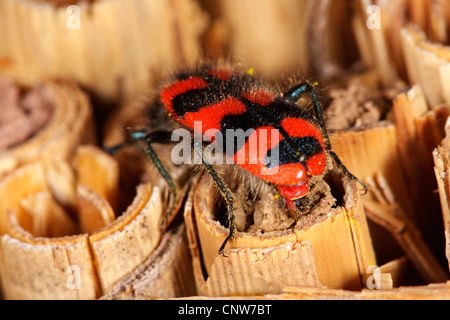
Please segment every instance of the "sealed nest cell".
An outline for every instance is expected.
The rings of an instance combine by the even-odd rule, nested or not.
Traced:
[[[84,143],[92,143],[96,142],[91,106],[85,93],[75,84],[69,81],[43,81],[36,79],[25,79],[19,75],[11,74],[0,75],[1,104],[0,127],[1,134],[0,151],[0,176],[25,163],[40,160],[44,162],[50,167],[58,162],[66,161],[73,156],[77,145]]]

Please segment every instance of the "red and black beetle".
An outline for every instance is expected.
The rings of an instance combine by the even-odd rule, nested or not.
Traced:
[[[190,131],[192,135],[199,134],[206,135],[209,140],[216,143],[218,149],[246,171],[275,187],[279,195],[285,199],[288,207],[296,206],[295,200],[305,197],[309,191],[309,180],[314,176],[321,176],[326,170],[328,157],[332,158],[345,175],[358,182],[367,190],[367,186],[360,180],[349,172],[332,149],[324,121],[321,106],[314,88],[309,83],[301,83],[283,94],[277,94],[263,85],[262,81],[245,72],[239,72],[230,68],[219,68],[215,66],[205,65],[193,71],[180,73],[173,82],[163,88],[160,94],[159,101],[171,119],[180,126]],[[131,135],[132,140],[143,140],[146,145],[146,151],[172,190],[172,204],[176,201],[178,188],[160,161],[151,144],[173,142],[171,138],[172,131],[134,131]],[[228,211],[230,232],[220,249],[220,254],[224,250],[226,243],[234,238],[235,230],[233,207],[234,198],[232,192],[206,158],[202,156],[202,163],[217,185],[224,198]],[[305,94],[309,94],[313,105],[314,113],[307,111],[296,102]],[[227,130],[241,130],[246,133],[245,139],[239,143],[232,139],[227,139]],[[217,143],[219,134],[221,143]],[[252,146],[251,141],[257,141]],[[195,123],[201,123],[200,127]]]

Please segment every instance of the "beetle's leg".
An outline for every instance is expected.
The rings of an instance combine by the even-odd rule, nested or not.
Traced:
[[[368,189],[367,185],[358,178],[351,173],[349,171],[345,166],[340,159],[333,150],[331,145],[323,116],[322,108],[316,92],[310,84],[305,82],[298,85],[288,91],[284,95],[285,99],[295,102],[305,93],[309,93],[314,107],[315,115],[316,116],[323,135],[325,147],[333,159],[340,170],[347,176],[352,180],[357,182],[362,185],[362,186],[367,194]]]
[[[109,147],[106,147],[102,149],[107,153],[112,156],[119,152],[126,144],[127,143],[123,143]]]
[[[154,143],[159,143],[164,144],[175,143],[171,140],[172,132],[168,131],[156,131],[152,132],[142,131],[135,131],[130,133],[129,140],[123,143],[106,149],[111,155],[117,152],[126,145],[131,145],[139,141],[143,141],[145,144],[145,151],[160,173],[166,182],[170,189],[169,202],[168,208],[161,222],[161,229],[165,230],[176,213],[176,205],[179,199],[179,188],[166,169],[160,160],[152,145]]]
[[[364,193],[365,195],[368,191],[368,186],[357,177],[355,176],[350,172],[348,170],[337,155],[333,150],[329,149],[329,153],[337,165],[340,170],[347,176],[354,181],[358,182],[359,184],[363,186],[365,193]]]
[[[164,231],[168,226],[174,217],[177,213],[177,203],[179,199],[180,195],[179,187],[168,172],[165,167],[160,160],[157,154],[152,146],[153,143],[159,143],[164,144],[173,143],[172,139],[171,141],[172,132],[168,131],[157,131],[146,134],[144,138],[146,149],[147,154],[155,165],[157,169],[166,182],[170,189],[169,201],[169,205],[167,210],[162,219],[161,224],[161,229]]]
[[[145,130],[140,130],[138,131],[134,131],[129,134],[125,142],[119,144],[104,148],[104,151],[110,154],[110,155],[114,155],[121,150],[124,146],[134,146],[137,141],[145,140],[146,136],[151,135],[152,142],[165,144],[168,143],[172,143],[171,138],[172,133],[169,131],[155,131],[151,133]]]
[[[232,192],[219,176],[218,174],[204,156],[203,154],[199,154],[202,158],[202,162],[205,167],[210,175],[213,179],[225,201],[227,209],[229,224],[229,228],[230,230],[228,235],[219,250],[219,254],[223,254],[224,249],[227,243],[234,240],[235,230],[234,200],[235,200]],[[198,151],[195,147],[194,149],[199,153],[199,149]]]

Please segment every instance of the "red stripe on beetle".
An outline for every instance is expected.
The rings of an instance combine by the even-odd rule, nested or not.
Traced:
[[[202,135],[207,130],[211,129],[211,132],[208,132],[207,138],[211,139],[213,131],[218,132],[216,131],[221,129],[221,120],[227,115],[239,115],[245,112],[246,108],[243,102],[236,98],[231,97],[209,106],[206,106],[195,112],[187,112],[182,119],[177,120],[183,124],[192,129],[194,129],[195,122],[200,121],[202,125]]]
[[[316,154],[308,159],[306,163],[308,169],[308,173],[312,175],[318,175],[322,174],[325,168],[326,164],[326,156],[324,152],[323,152],[319,154]]]
[[[229,70],[224,70],[218,69],[220,70],[210,70],[209,69],[208,74],[213,76],[223,81],[228,81],[231,77],[233,73]]]
[[[173,98],[188,91],[198,89],[202,89],[207,88],[208,84],[203,78],[199,77],[190,77],[190,78],[178,81],[166,88],[162,90],[161,95],[161,99],[169,113],[174,113],[173,105],[172,102]]]
[[[261,89],[260,90],[256,90],[246,93],[242,94],[244,95],[242,96],[253,103],[258,104],[263,106],[267,106],[271,104],[274,100],[276,96],[272,93]]]
[[[262,175],[258,175],[265,181],[279,185],[295,185],[300,183],[308,178],[303,164],[299,163],[287,163],[289,164],[284,164],[277,167],[271,168],[267,168],[263,171],[269,173],[272,171],[277,173],[269,175],[268,174]],[[275,169],[278,168],[278,171]]]
[[[246,143],[233,157],[233,161],[247,171],[267,182],[279,185],[297,185],[302,183],[307,177],[304,165],[300,163],[290,163],[268,168],[265,163],[265,159],[267,152],[278,144],[284,138],[273,126],[259,127],[248,139]],[[298,191],[291,191],[298,195]]]
[[[285,131],[292,137],[313,137],[318,140],[322,148],[322,152],[311,156],[306,162],[308,174],[315,175],[320,175],[325,170],[326,164],[326,159],[325,150],[323,144],[323,140],[321,132],[314,124],[306,120],[298,118],[286,118],[281,121],[281,124]]]
[[[260,177],[263,171],[270,175],[278,168],[272,168],[272,171],[268,172],[269,168],[266,168],[264,163],[266,152],[276,145],[282,140],[282,136],[277,129],[271,126],[258,127],[248,138],[244,146],[234,154],[233,161],[248,171]]]
[[[320,131],[315,124],[303,119],[299,118],[286,118],[281,121],[281,125],[286,132],[292,137],[306,137],[310,136],[316,138],[323,147],[323,142],[322,135]]]

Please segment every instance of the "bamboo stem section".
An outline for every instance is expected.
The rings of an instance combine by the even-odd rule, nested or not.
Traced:
[[[197,293],[192,275],[192,267],[190,263],[190,257],[186,234],[185,225],[179,225],[175,228],[170,230],[164,234],[157,248],[146,260],[114,286],[109,293],[100,298],[104,300],[134,300],[158,298],[167,298],[193,296]]]
[[[76,2],[71,6],[58,6],[52,3],[32,0],[20,1],[1,0],[0,5],[0,56],[9,60],[11,67],[18,71],[32,73],[42,77],[60,77],[73,79],[101,98],[110,101],[128,96],[145,88],[160,74],[186,63],[193,63],[201,56],[200,37],[206,26],[207,17],[196,2],[191,0],[149,1],[150,0],[122,1],[100,0],[88,2]]]
[[[50,81],[39,83],[35,78],[23,80],[20,75],[12,74],[12,78],[18,86],[26,86],[31,85],[36,86],[40,85],[42,89],[42,93],[54,107],[50,118],[46,125],[33,136],[24,142],[3,152],[0,152],[0,176],[5,174],[26,163],[38,160],[43,161],[51,173],[53,179],[57,179],[58,176],[62,175],[67,177],[71,174],[66,166],[61,163],[67,162],[74,156],[76,148],[81,144],[86,143],[94,143],[96,139],[92,117],[92,113],[91,106],[87,97],[78,87],[71,82],[59,81]],[[65,190],[72,188],[66,192],[66,196],[70,199],[68,192],[74,193],[74,188],[69,186]]]
[[[2,226],[5,232],[1,238],[1,257],[0,264],[2,291],[5,298],[10,299],[94,299],[100,294],[100,288],[92,260],[92,255],[87,234],[57,238],[35,237],[31,234],[33,222],[33,217],[20,206],[20,199],[34,194],[39,190],[48,190],[45,180],[44,171],[40,163],[34,163],[21,168],[2,180],[0,188],[3,195],[7,196],[1,203]]]
[[[442,234],[436,230],[443,230],[442,220],[438,196],[432,191],[437,188],[433,173],[432,156],[432,151],[440,142],[443,137],[443,131],[439,128],[449,114],[446,107],[430,109],[426,103],[419,86],[415,86],[408,93],[399,95],[394,101],[394,106],[398,152],[402,167],[416,215],[416,224],[420,229],[426,242],[434,251],[436,255],[443,251],[443,241]]]
[[[391,191],[384,178],[380,174],[377,178],[377,183],[371,178],[366,179],[372,191],[373,200],[367,198],[363,199],[363,204],[368,218],[387,229],[395,238],[408,257],[412,262],[426,283],[439,283],[444,282],[448,279],[448,275],[425,242],[414,225],[402,211],[396,203]]]
[[[346,1],[339,0],[331,1],[324,0],[308,1],[283,0],[279,1],[267,0],[258,1],[252,0],[248,1],[226,0],[213,2],[203,0],[202,3],[212,14],[211,26],[206,35],[205,45],[207,52],[216,57],[223,57],[242,62],[246,65],[253,66],[268,78],[281,80],[287,71],[292,75],[304,78],[313,74],[320,78],[328,78],[336,75],[356,60],[356,45],[351,31],[346,22],[350,15],[351,8]]]
[[[0,191],[5,197],[0,203],[0,216],[2,221],[0,272],[3,296],[8,299],[94,299],[109,293],[118,282],[148,259],[157,259],[151,257],[161,241],[160,225],[165,206],[161,189],[149,182],[138,185],[134,201],[118,219],[108,200],[117,193],[119,180],[119,166],[115,160],[93,146],[79,147],[75,161],[77,175],[80,179],[77,184],[76,212],[67,213],[65,208],[58,204],[46,177],[45,166],[39,161],[24,166],[12,172],[0,181]],[[167,269],[168,275],[159,280],[160,291],[152,291],[155,296],[168,297],[174,294],[193,294],[193,285],[188,281],[175,283],[173,278],[180,274],[172,263],[161,265],[160,273]],[[179,252],[188,252],[184,242],[179,242],[165,259],[175,259],[177,264],[185,264],[189,256]],[[181,274],[189,279],[189,268]],[[51,230],[58,230],[57,234]]]
[[[435,165],[434,169],[437,182],[439,190],[439,194],[441,202],[443,220],[445,229],[445,239],[446,237],[445,248],[446,256],[450,267],[450,221],[449,190],[450,190],[448,176],[449,178],[450,148],[449,138],[450,134],[450,123],[448,119],[445,130],[447,134],[445,138],[440,145],[434,150],[433,155]]]
[[[197,287],[200,295],[217,296],[248,295],[274,293],[280,293],[284,286],[291,285],[338,288],[360,289],[365,278],[367,268],[371,265],[375,265],[375,258],[369,237],[364,213],[361,209],[356,189],[353,184],[345,184],[346,200],[345,206],[333,210],[304,227],[298,227],[294,231],[274,232],[255,234],[239,232],[224,255],[217,255],[219,247],[227,235],[227,229],[212,219],[214,196],[210,190],[211,186],[207,182],[204,177],[192,191],[185,207],[185,215]],[[334,262],[331,266],[329,260]]]
[[[447,91],[445,83],[447,77],[448,51],[445,45],[448,39],[448,33],[450,29],[450,10],[446,1],[420,0],[416,1],[404,0],[385,2],[370,0],[360,0],[355,3],[356,12],[352,23],[358,46],[362,59],[367,67],[377,71],[381,78],[384,86],[393,85],[397,79],[407,80],[411,85],[420,84],[424,91],[428,102],[433,107],[439,106],[443,101]]]

